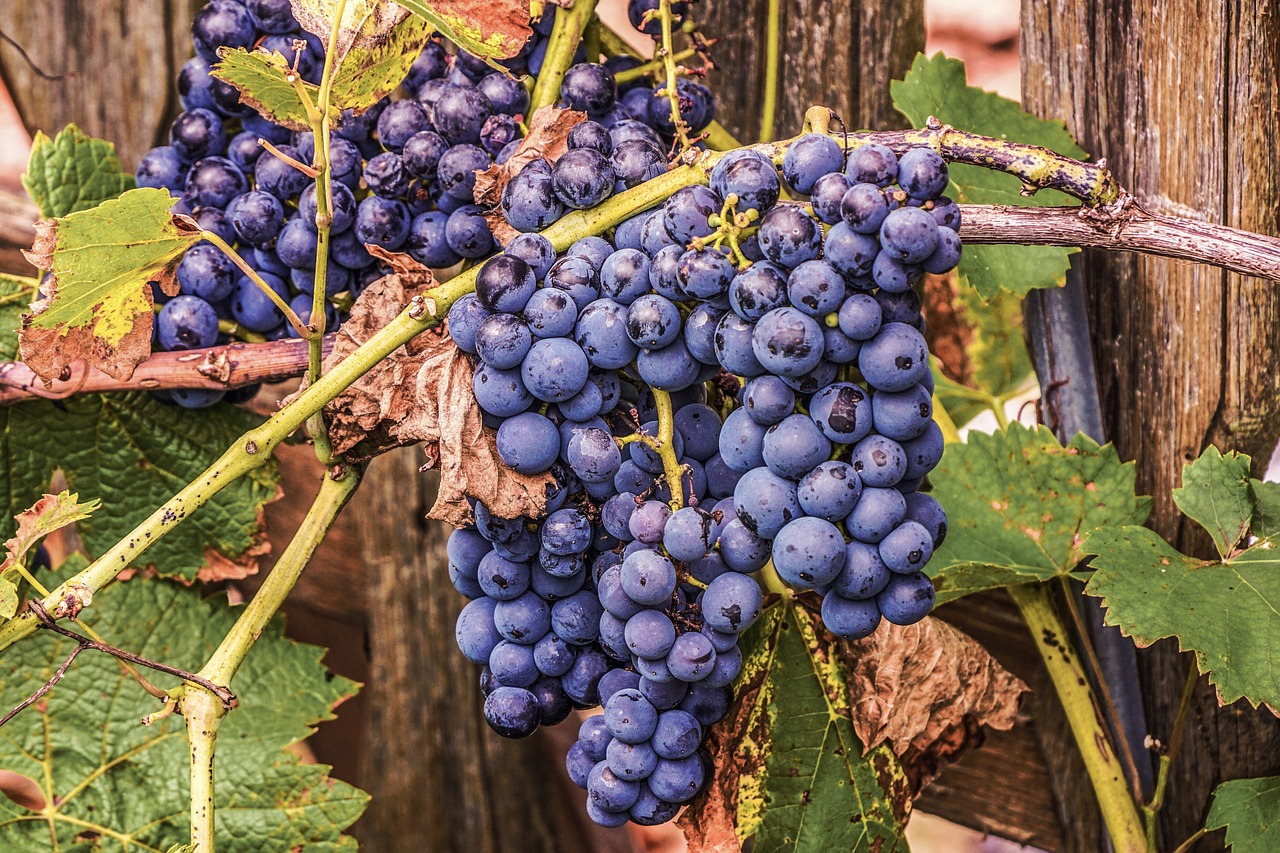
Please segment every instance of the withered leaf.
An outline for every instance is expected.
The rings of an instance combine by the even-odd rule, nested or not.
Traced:
[[[482,171],[477,171],[474,198],[477,203],[486,209],[486,218],[496,241],[504,246],[519,233],[508,224],[498,208],[505,185],[531,161],[545,159],[553,163],[567,151],[567,137],[570,130],[587,119],[586,113],[545,106],[535,111],[529,123],[529,132],[507,163],[493,165]]]
[[[17,527],[14,535],[3,543],[3,558],[0,562],[0,621],[14,617],[18,603],[17,587],[15,581],[19,574],[19,567],[24,565],[26,554],[46,536],[68,525],[87,517],[100,506],[100,501],[95,499],[83,504],[79,503],[78,495],[65,490],[56,495],[46,494],[30,508],[16,516]]]
[[[540,514],[545,510],[549,474],[532,477],[516,473],[502,463],[497,453],[495,432],[483,426],[472,388],[473,365],[441,328],[425,331],[386,358],[326,407],[325,412],[335,452],[354,460],[366,459],[397,446],[425,443],[429,467],[439,467],[442,476],[437,501],[428,515],[460,526],[472,520],[467,496],[480,500],[504,518]],[[431,271],[407,256],[369,249],[395,271],[368,286],[353,306],[351,317],[343,324],[325,365],[328,370],[396,316],[416,296],[427,291],[434,282]]]

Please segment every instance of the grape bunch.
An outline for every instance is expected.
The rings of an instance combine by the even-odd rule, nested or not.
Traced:
[[[473,198],[476,172],[506,161],[517,148],[529,103],[528,90],[514,75],[539,73],[554,19],[552,13],[535,23],[535,34],[501,72],[461,49],[449,54],[443,41],[430,41],[414,63],[397,97],[384,99],[360,115],[345,111],[330,143],[334,215],[325,275],[326,327],[332,331],[364,288],[390,270],[371,255],[368,246],[407,253],[427,267],[446,268],[488,256],[496,247],[488,224]],[[313,135],[280,127],[241,102],[237,89],[211,75],[220,48],[258,49],[282,53],[304,80],[317,84],[324,65],[324,47],[315,36],[300,29],[287,0],[212,0],[198,12],[191,31],[196,55],[184,65],[176,82],[183,111],[169,127],[169,144],[147,151],[135,169],[138,186],[165,188],[177,198],[174,207],[232,246],[304,323],[311,321],[318,243],[313,179],[259,144],[264,140],[286,157],[308,165],[316,153]],[[157,289],[156,345],[163,350],[206,348],[227,339],[220,326],[270,340],[298,336],[277,305],[214,244],[204,241],[189,249],[176,270],[181,295],[169,299]],[[668,103],[640,79],[618,88],[612,74],[640,63],[631,57],[610,57],[603,63],[588,63],[582,46],[560,92],[563,105],[586,109],[605,127],[642,135],[654,152],[667,150],[661,131],[664,113],[655,119],[648,101]],[[595,162],[572,169],[574,160],[593,159],[587,149],[560,168],[572,204],[589,206],[599,200],[583,195],[582,185]],[[159,395],[191,409],[211,405],[224,397],[223,391],[181,388]],[[704,124],[711,119],[710,92],[690,81],[681,96],[696,100]],[[652,3],[637,0],[633,16],[637,22]],[[232,393],[235,398],[253,396],[251,388]],[[651,158],[665,170],[665,155]]]
[[[604,708],[583,723],[565,762],[572,779],[586,790],[589,816],[603,825],[663,823],[703,787],[711,771],[702,748],[709,727],[728,713],[732,683],[743,665],[737,639],[760,615],[763,595],[755,574],[771,563],[781,581],[822,595],[821,619],[839,637],[865,638],[883,621],[908,625],[926,616],[935,596],[923,568],[946,533],[946,515],[920,487],[942,454],[942,434],[932,418],[932,382],[916,285],[925,272],[944,273],[959,261],[959,207],[945,196],[947,165],[929,148],[894,151],[872,143],[847,151],[832,137],[811,133],[790,144],[780,172],[768,157],[747,148],[722,156],[710,174],[710,186],[682,188],[661,206],[620,223],[609,237],[584,237],[559,256],[545,236],[523,232],[479,269],[475,291],[452,305],[447,324],[456,346],[475,357],[473,389],[504,464],[524,474],[552,473],[554,485],[545,518],[499,520],[477,502],[475,527],[459,530],[450,541],[450,577],[469,602],[458,622],[458,645],[482,670],[486,719],[500,734],[519,736],[566,717],[568,706]],[[587,150],[602,170],[624,145],[631,126],[588,121],[575,127],[563,159],[533,171],[543,189],[529,205],[502,202],[503,214],[518,231],[544,227],[570,205],[556,179],[562,161]],[[808,204],[779,201],[783,183]]]

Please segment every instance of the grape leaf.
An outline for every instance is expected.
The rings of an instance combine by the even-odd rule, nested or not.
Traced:
[[[25,565],[24,560],[27,552],[48,534],[87,517],[99,507],[100,501],[92,500],[84,504],[79,504],[77,495],[64,490],[57,495],[46,494],[29,509],[16,517],[16,532],[4,544],[5,557],[0,563],[0,621],[13,618],[17,608],[17,579],[21,577],[19,569]]]
[[[769,607],[742,639],[743,669],[736,686],[735,712],[713,730],[711,748],[716,771],[709,786],[677,820],[690,842],[690,853],[732,849],[754,835],[756,850],[781,851],[837,850],[886,852],[907,849],[903,833],[911,799],[902,769],[887,744],[865,753],[851,720],[848,688],[841,666],[834,662],[819,643],[815,616],[786,602]]]
[[[14,530],[12,518],[48,489],[53,470],[61,468],[71,488],[88,498],[101,498],[111,509],[79,524],[84,543],[91,554],[100,554],[133,529],[167,499],[195,478],[244,432],[261,422],[256,416],[226,404],[195,412],[158,402],[144,392],[108,396],[88,395],[57,402],[38,400],[0,408],[0,456],[9,462],[3,469],[6,504],[0,508],[0,536],[7,538]],[[235,559],[253,547],[260,536],[262,505],[276,495],[275,466],[268,464],[227,486],[208,503],[147,551],[143,559],[163,574],[193,580],[213,551]],[[242,563],[241,577],[257,569],[252,553]]]
[[[1280,590],[1274,581],[1280,568],[1280,553],[1268,544],[1255,546],[1223,562],[1203,561],[1182,554],[1147,528],[1127,526],[1095,530],[1088,538],[1085,551],[1096,555],[1086,593],[1103,599],[1106,624],[1117,626],[1143,648],[1161,639],[1177,637],[1180,649],[1194,651],[1200,671],[1208,674],[1224,705],[1246,697],[1253,706],[1263,703],[1280,710]]]
[[[1224,456],[1217,448],[1210,446],[1197,459],[1183,466],[1182,487],[1173,490],[1172,497],[1179,510],[1206,529],[1213,539],[1220,556],[1226,559],[1249,531],[1253,503],[1250,485],[1250,457],[1233,451]]]
[[[396,26],[385,40],[369,48],[353,47],[344,57],[334,76],[330,102],[336,110],[350,109],[358,113],[364,111],[395,90],[404,79],[413,63],[419,56],[432,33],[431,27],[421,18],[413,16]]]
[[[21,326],[22,314],[28,310],[30,304],[36,297],[38,282],[34,279],[8,275],[0,273],[0,362],[13,362],[18,360],[18,331]]]
[[[1280,536],[1280,483],[1250,479],[1250,490],[1254,503],[1254,509],[1251,525],[1251,532],[1256,536],[1267,539],[1275,539]]]
[[[189,841],[188,744],[182,719],[175,714],[143,728],[140,718],[160,708],[109,656],[88,651],[77,658],[65,678],[40,701],[7,724],[0,740],[0,765],[35,781],[49,806],[38,814],[0,797],[0,849],[17,852],[54,849],[84,850],[89,839],[127,853],[168,849]],[[280,618],[262,634],[230,686],[240,701],[220,726],[215,772],[216,829],[220,850],[231,851],[354,850],[354,843],[339,834],[363,812],[368,795],[327,775],[328,767],[301,764],[283,748],[310,735],[314,723],[332,717],[332,708],[355,692],[355,683],[327,672],[320,660],[324,650],[285,639]],[[218,595],[203,600],[198,590],[155,579],[139,579],[101,591],[87,620],[110,643],[181,668],[197,670],[233,624],[239,612]],[[8,698],[27,696],[48,679],[73,648],[74,640],[42,631],[6,653],[0,671]],[[147,677],[166,690],[179,683],[173,677],[149,672]]]
[[[135,366],[150,355],[154,298],[149,282],[156,281],[166,294],[175,295],[179,290],[174,271],[184,251],[199,240],[200,230],[192,219],[170,213],[174,200],[166,189],[138,188],[90,209],[37,223],[36,244],[26,257],[38,268],[50,272],[51,296],[34,303],[19,335],[22,360],[42,379],[53,380],[69,365],[81,358],[116,379],[129,379]]]
[[[1213,802],[1205,823],[1206,829],[1213,830],[1226,828],[1226,842],[1235,853],[1271,853],[1280,848],[1280,777],[1263,777],[1259,778],[1231,780],[1218,785],[1213,794]]]
[[[1078,146],[1062,122],[1041,119],[1024,112],[1017,103],[998,94],[967,85],[963,63],[939,53],[931,57],[918,55],[904,80],[891,82],[891,93],[895,107],[916,127],[923,127],[931,115],[946,124],[979,134],[1041,146],[1069,157],[1083,158],[1088,155]],[[1079,250],[1060,247],[984,246],[965,246],[958,272],[987,300],[1003,289],[1022,295],[1034,289],[1063,285],[1071,254]],[[1022,196],[1022,183],[1017,177],[977,166],[950,163],[951,186],[948,192],[961,204],[993,204],[1043,206],[1071,204],[1072,198],[1053,190],[1041,190],[1031,197]]]
[[[993,587],[1045,580],[1071,572],[1083,557],[1082,542],[1089,530],[1105,525],[1141,524],[1149,514],[1150,499],[1135,497],[1134,464],[1121,462],[1113,446],[1101,446],[1080,434],[1064,449],[1045,426],[1030,429],[1014,423],[1007,430],[988,435],[972,432],[966,444],[950,444],[932,478],[934,496],[948,512],[948,537],[930,562],[928,572],[935,581],[939,603]]]
[[[133,188],[135,184],[134,175],[121,171],[121,164],[113,143],[87,136],[75,124],[69,124],[52,139],[39,130],[34,137],[27,171],[22,177],[23,186],[44,217],[51,219],[92,208]]]
[[[399,4],[427,21],[443,35],[471,54],[488,60],[509,58],[516,55],[532,35],[530,24],[530,6],[526,0],[398,0]]]
[[[223,47],[218,50],[219,60],[209,72],[215,77],[235,87],[240,93],[241,101],[275,123],[296,131],[310,131],[308,111],[299,94],[286,76],[290,69],[290,60],[278,51],[231,49]],[[313,107],[318,102],[319,88],[313,84],[300,82]]]
[[[337,32],[334,60],[340,62],[353,47],[372,48],[388,38],[396,26],[408,17],[408,12],[400,5],[382,0],[347,0],[343,7],[341,22]],[[334,14],[338,5],[330,0],[289,0],[292,11],[302,28],[317,36],[324,45],[328,45],[334,29]]]

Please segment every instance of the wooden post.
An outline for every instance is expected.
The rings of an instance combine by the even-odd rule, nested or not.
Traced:
[[[1065,120],[1086,150],[1107,160],[1122,183],[1147,210],[1197,217],[1269,234],[1278,233],[1276,164],[1280,145],[1280,22],[1271,3],[1224,0],[1153,5],[1112,0],[1086,4],[1069,0],[1025,0],[1022,7],[1023,98],[1031,112]],[[1151,527],[1191,554],[1211,556],[1209,541],[1177,512],[1169,493],[1180,484],[1181,468],[1209,444],[1251,453],[1260,476],[1280,436],[1280,291],[1275,284],[1157,258],[1088,253],[1083,264],[1106,431],[1125,459],[1137,459],[1139,490],[1156,498]],[[1202,825],[1213,786],[1226,779],[1280,772],[1280,721],[1239,704],[1221,710],[1203,678],[1194,696],[1187,740],[1171,771],[1168,802],[1161,814],[1162,848],[1175,847]],[[1150,733],[1166,744],[1190,660],[1168,640],[1141,654],[1139,665]],[[1221,838],[1195,849],[1221,849]]]
[[[828,106],[841,116],[850,129],[904,127],[904,119],[891,106],[888,82],[905,74],[917,52],[924,50],[924,0],[833,2],[829,0],[795,0],[780,3],[780,63],[777,99],[777,137],[799,133],[805,108],[817,104]],[[708,83],[718,97],[717,118],[744,143],[757,139],[764,92],[768,0],[706,0],[693,6],[693,14],[708,37],[720,39],[710,52],[720,68],[709,76]]]
[[[86,0],[74,3],[0,2],[0,30],[23,48],[31,60],[29,64],[12,44],[0,43],[0,71],[29,131],[53,134],[72,121],[90,135],[115,141],[126,169],[132,170],[142,153],[167,139],[168,122],[179,109],[175,82],[177,73],[193,52],[190,31],[191,19],[201,3],[194,0]],[[61,79],[45,79],[41,73]]]

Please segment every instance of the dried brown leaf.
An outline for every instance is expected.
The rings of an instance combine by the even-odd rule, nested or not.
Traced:
[[[394,447],[415,443],[419,439],[399,436],[399,428],[416,406],[414,383],[418,370],[427,353],[439,345],[439,335],[428,332],[416,337],[384,359],[328,405],[325,410],[334,451],[354,460],[366,459]],[[323,363],[327,371],[353,352],[400,313],[415,296],[426,292],[435,281],[431,271],[408,256],[370,247],[371,252],[395,271],[370,284],[355,302],[350,316],[339,329],[331,352]]]
[[[275,496],[257,507],[252,544],[234,559],[230,558],[213,548],[205,548],[204,553],[206,564],[197,571],[196,581],[207,583],[220,581],[240,580],[258,573],[261,559],[271,553],[272,548],[267,534],[265,510],[266,503],[278,500],[284,495],[283,489],[277,486]]]
[[[324,409],[334,450],[352,460],[364,460],[394,447],[424,442],[428,456],[428,467],[439,467],[442,475],[438,498],[429,515],[461,525],[471,520],[468,496],[480,500],[502,517],[539,514],[545,510],[549,475],[531,477],[509,470],[497,456],[495,432],[484,428],[472,388],[473,365],[441,328],[423,332],[385,359]],[[367,340],[435,282],[430,270],[408,257],[369,248],[396,272],[371,284],[358,298],[325,363],[327,370]]]
[[[486,219],[496,241],[504,246],[519,233],[506,222],[499,209],[502,193],[507,183],[529,163],[538,159],[545,159],[553,163],[567,151],[567,137],[570,130],[587,119],[586,113],[546,106],[536,110],[530,121],[529,132],[507,163],[491,165],[488,169],[477,171],[474,200],[486,210]]]
[[[337,57],[342,58],[354,47],[370,48],[380,44],[398,23],[410,13],[396,4],[385,0],[348,0],[343,9],[342,19],[337,41]],[[331,0],[290,0],[292,11],[302,28],[319,37],[326,45],[333,29],[334,15],[338,5]]]
[[[868,750],[886,741],[900,759],[916,794],[934,777],[942,763],[955,760],[962,752],[981,743],[981,727],[1009,730],[1015,723],[1020,696],[1027,690],[1026,684],[1003,668],[982,645],[954,627],[933,617],[910,626],[885,625],[864,640],[838,643],[835,647],[846,672],[855,729]]]

